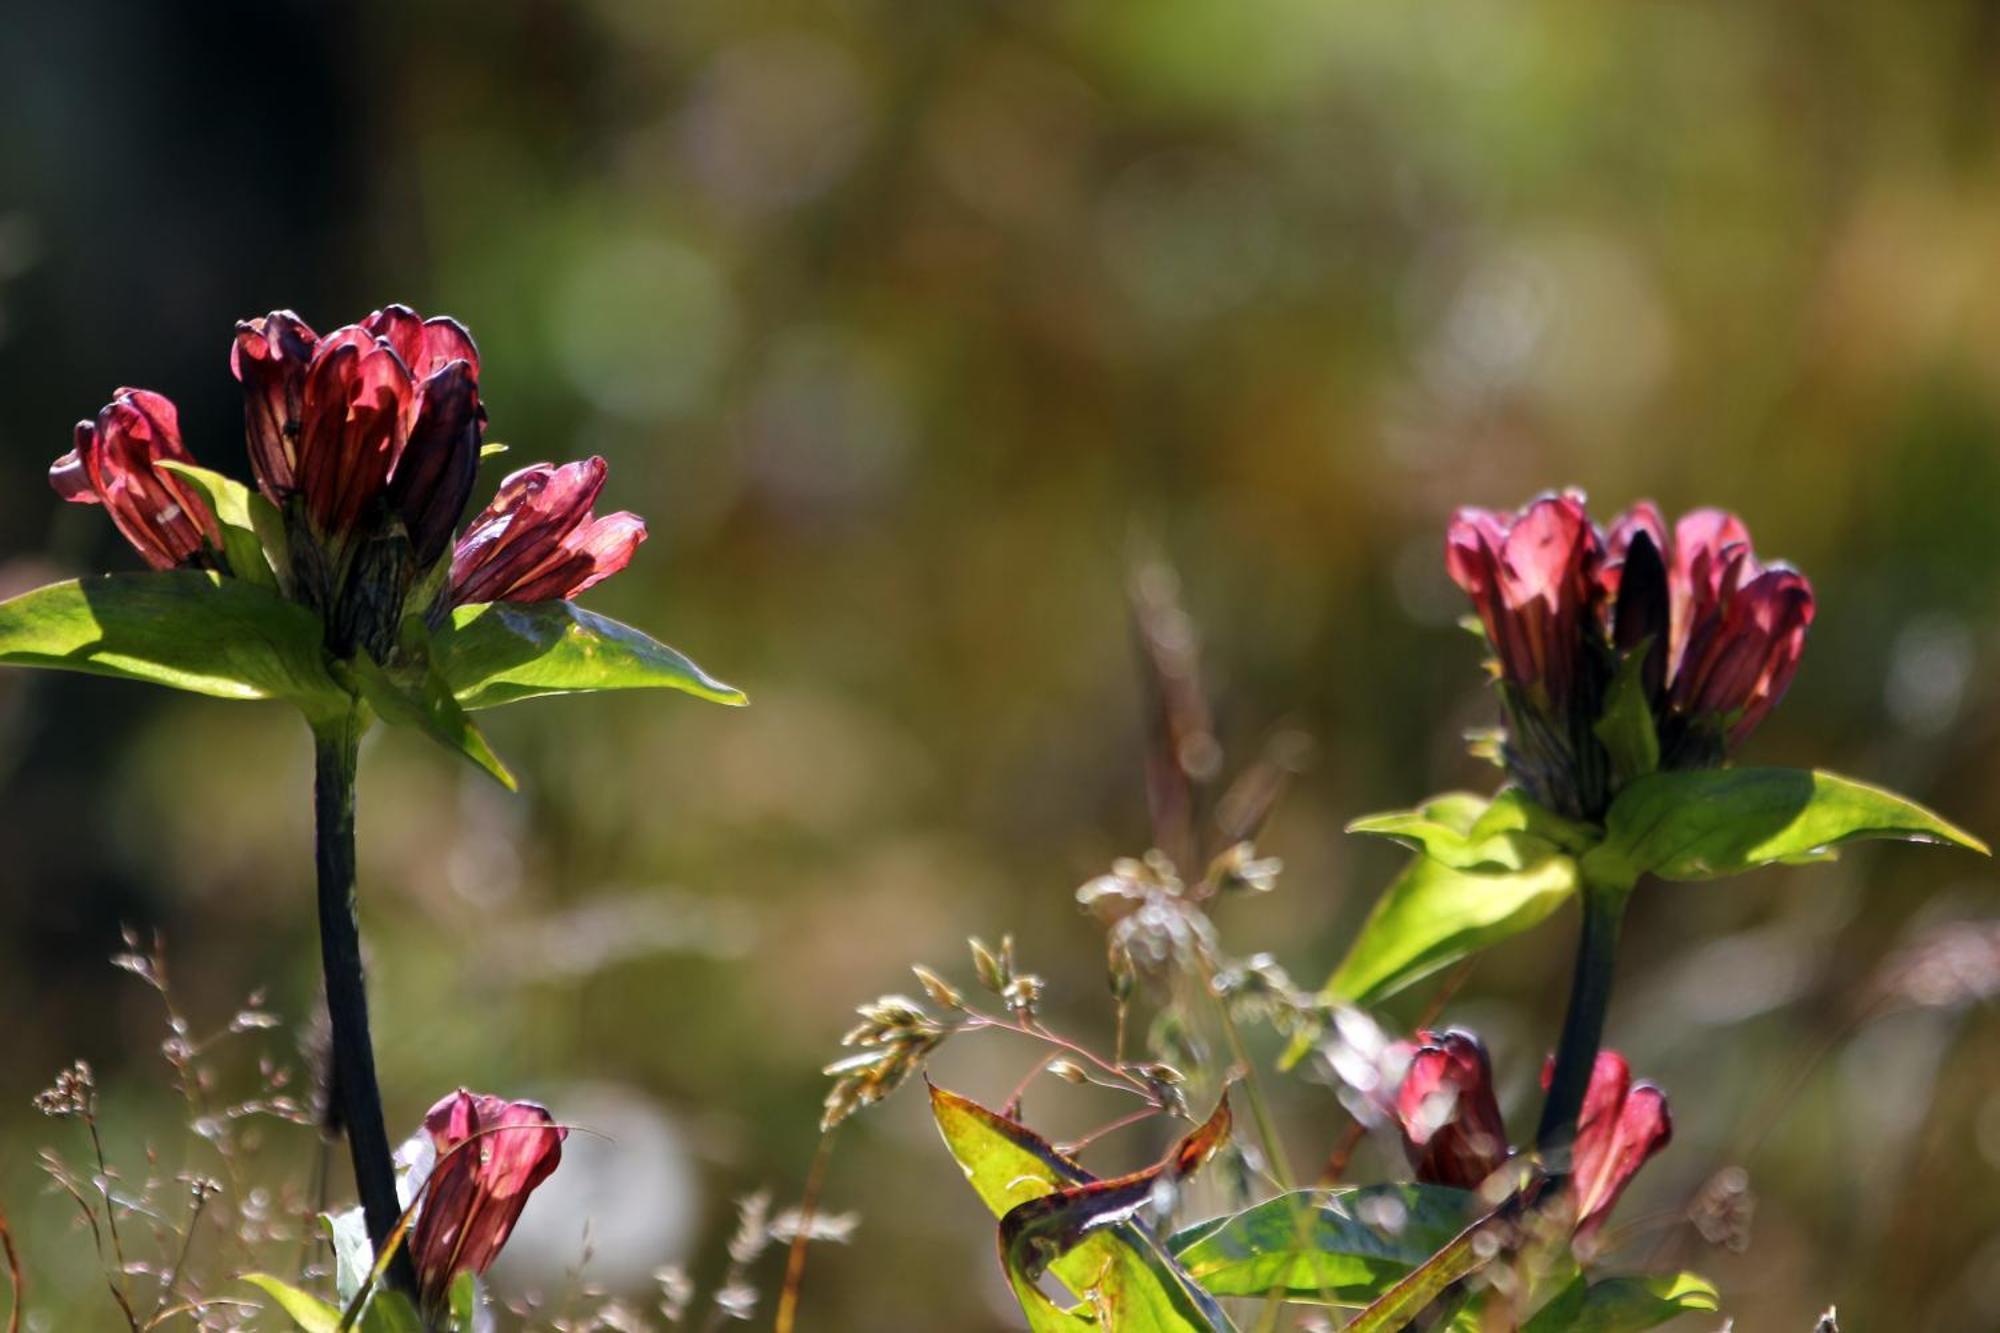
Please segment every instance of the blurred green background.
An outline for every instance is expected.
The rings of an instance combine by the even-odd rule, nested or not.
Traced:
[[[480,340],[492,432],[519,460],[606,455],[609,505],[644,513],[653,533],[631,569],[584,600],[656,632],[753,696],[747,712],[648,695],[532,704],[490,718],[521,796],[406,738],[378,736],[362,762],[363,912],[392,1130],[458,1083],[540,1098],[616,1138],[584,1144],[524,1224],[502,1290],[556,1289],[589,1213],[597,1282],[641,1295],[661,1261],[715,1271],[736,1195],[764,1184],[795,1198],[815,1145],[820,1075],[852,1002],[908,986],[913,959],[964,973],[963,936],[1014,931],[1061,1024],[1107,1040],[1099,936],[1070,891],[1148,839],[1124,577],[1135,533],[1179,565],[1232,762],[1289,726],[1317,744],[1263,845],[1288,864],[1278,895],[1224,909],[1225,939],[1317,982],[1398,860],[1339,832],[1354,815],[1489,779],[1457,739],[1492,715],[1438,552],[1449,509],[1577,483],[1608,513],[1635,496],[1730,506],[1817,584],[1821,610],[1798,682],[1749,757],[1828,766],[1900,787],[1989,836],[2000,831],[1995,605],[2000,596],[2000,5],[1267,0],[412,4],[203,3],[12,5],[0,48],[0,585],[135,563],[99,513],[60,505],[42,477],[76,421],[128,382],[173,396],[200,461],[244,473],[231,323],[285,305],[324,331],[394,299],[463,318]],[[1854,1328],[1987,1328],[2000,1301],[2000,1028],[1989,1005],[1850,1022],[1884,957],[1924,924],[1994,915],[1994,874],[1969,856],[1891,846],[1806,870],[1643,894],[1628,930],[1610,1038],[1672,1093],[1678,1136],[1627,1196],[1628,1260],[1673,1257],[1720,1281],[1739,1329],[1803,1331],[1830,1301]],[[74,1056],[97,1066],[113,1153],[208,1171],[167,1086],[156,997],[106,964],[122,923],[166,933],[178,999],[206,1031],[258,986],[295,1026],[315,994],[306,731],[286,709],[200,701],[110,681],[0,674],[0,1193],[29,1261],[31,1328],[112,1327],[84,1242],[34,1165],[40,1146],[79,1142],[28,1102]],[[814,1253],[805,1329],[1013,1329],[986,1220],[908,1092],[843,1131],[826,1202],[862,1214],[854,1245]],[[1573,927],[1568,917],[1490,956],[1451,1012],[1494,1044],[1518,1124],[1558,1014]],[[1674,1219],[1705,1178],[1741,1163],[1758,1202],[1747,1253],[1710,1250]],[[1325,1088],[1287,1082],[1279,1102],[1298,1161],[1318,1161],[1346,1121]],[[940,1062],[942,1080],[997,1101],[1027,1057],[971,1042]],[[278,1127],[258,1160],[272,1181],[306,1177],[312,1134]],[[243,1037],[245,1051],[296,1064],[290,1028]]]

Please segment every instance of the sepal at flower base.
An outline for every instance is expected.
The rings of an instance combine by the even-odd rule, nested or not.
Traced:
[[[1733,875],[1765,865],[1830,859],[1836,846],[1858,840],[1883,839],[1958,845],[1987,855],[1986,843],[1922,806],[1886,790],[1827,772],[1778,768],[1741,768],[1654,773],[1623,790],[1607,813],[1605,839],[1583,858],[1584,873],[1592,882],[1629,884],[1645,873],[1676,881],[1706,880]]]

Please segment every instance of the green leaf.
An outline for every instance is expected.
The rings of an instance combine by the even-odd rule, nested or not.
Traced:
[[[273,1298],[299,1329],[309,1333],[339,1333],[341,1317],[339,1311],[315,1297],[267,1274],[253,1273],[245,1275],[242,1280],[260,1288]]]
[[[1605,841],[1585,857],[1584,872],[1594,882],[1629,883],[1645,872],[1670,880],[1701,880],[1733,875],[1762,865],[1828,859],[1836,846],[1865,838],[1956,844],[1986,854],[1986,844],[1921,806],[1883,789],[1825,772],[1774,768],[1737,768],[1657,773],[1633,782],[1615,799],[1607,816]]]
[[[265,534],[276,530],[282,540],[283,526],[275,508],[260,494],[222,474],[184,462],[163,459],[161,466],[185,479],[203,494],[222,527],[225,559],[233,576],[276,590],[280,583],[265,552]]]
[[[0,603],[0,663],[68,670],[146,681],[227,699],[287,699],[314,713],[345,708],[346,696],[325,669],[320,622],[309,611],[247,581],[193,570],[93,576],[49,585]]]
[[[418,1312],[407,1297],[398,1291],[379,1288],[372,1292],[359,1325],[364,1333],[426,1333],[426,1327]],[[468,1331],[471,1326],[467,1323],[464,1327]]]
[[[1002,1247],[1010,1282],[1034,1333],[1209,1333],[1232,1328],[1227,1319],[1141,1228],[1102,1208],[1105,1190],[1122,1188],[1139,1196],[1149,1194],[1156,1168],[1136,1191],[1131,1177],[1102,1183],[1034,1132],[951,1092],[931,1086],[933,1113],[944,1140],[979,1197],[1003,1223]],[[1071,1312],[1058,1309],[1035,1283],[1028,1261],[1031,1256],[1047,1259],[1047,1269],[1089,1304]],[[1201,1132],[1218,1139],[1227,1122],[1222,1109]],[[1046,1200],[1036,1216],[1018,1211]]]
[[[1579,886],[1577,863],[1568,856],[1549,854],[1537,864],[1512,872],[1470,873],[1422,856],[1412,861],[1383,894],[1322,993],[1330,1000],[1362,1005],[1373,1004],[1463,958],[1532,928],[1553,913]]]
[[[482,461],[487,458],[500,455],[509,451],[510,446],[504,443],[494,442],[482,443],[478,458]]]
[[[1656,1327],[1684,1313],[1719,1311],[1719,1295],[1713,1285],[1692,1273],[1674,1275],[1614,1277],[1590,1283],[1581,1275],[1523,1325],[1523,1333],[1635,1333]]]
[[[1626,653],[1608,690],[1605,707],[1593,729],[1612,760],[1615,783],[1620,786],[1658,770],[1660,756],[1659,741],[1642,675],[1653,640],[1648,638]]]
[[[1288,1299],[1341,1306],[1365,1306],[1385,1288],[1449,1243],[1477,1213],[1476,1196],[1465,1191],[1417,1183],[1295,1191],[1231,1216],[1206,1223],[1176,1235],[1167,1245],[1188,1273],[1213,1295],[1253,1297],[1281,1294]]]
[[[419,684],[402,684],[363,652],[359,652],[347,665],[364,699],[386,722],[419,730],[446,749],[463,756],[511,791],[517,789],[514,777],[490,747],[480,730],[453,697],[449,687],[435,670],[427,672]]]
[[[1490,800],[1467,793],[1447,793],[1415,809],[1362,817],[1348,824],[1347,832],[1390,839],[1454,869],[1483,872],[1523,870],[1542,863],[1555,851],[1578,851],[1594,843],[1599,835],[1590,827],[1562,818],[1537,805],[1518,789],[1509,787]]]
[[[567,600],[532,603],[494,603],[457,608],[448,627],[433,639],[433,661],[461,705],[472,710],[543,695],[634,688],[671,688],[724,704],[739,705],[748,702],[742,692],[709,676],[685,656],[631,627],[580,608]]]

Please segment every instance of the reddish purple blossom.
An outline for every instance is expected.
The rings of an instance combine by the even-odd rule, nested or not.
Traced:
[[[1452,1028],[1443,1032],[1418,1031],[1407,1071],[1395,1092],[1393,1108],[1413,1170],[1421,1181],[1473,1190],[1505,1162],[1511,1151],[1493,1088],[1490,1061],[1482,1042],[1472,1033]]]
[[[194,462],[181,439],[175,406],[161,394],[123,387],[94,420],[77,423],[74,449],[51,465],[51,484],[66,501],[103,505],[115,525],[151,567],[161,569],[211,562],[221,547],[221,528],[203,496],[189,483],[159,465],[165,461]]]
[[[1642,1165],[1671,1142],[1672,1124],[1665,1093],[1649,1082],[1633,1083],[1627,1061],[1615,1051],[1599,1051],[1585,1097],[1571,1154],[1571,1183],[1576,1202],[1578,1234],[1588,1236],[1596,1231]],[[1552,1073],[1552,1060],[1542,1073],[1545,1088]]]
[[[572,597],[626,566],[646,532],[644,521],[627,511],[596,517],[591,510],[604,484],[608,466],[600,456],[558,467],[544,462],[515,472],[503,481],[493,502],[468,525],[453,554],[450,583],[453,604],[511,601],[523,602]]]
[[[1670,537],[1657,507],[1648,501],[1636,505],[1613,524],[1602,582],[1614,614],[1614,635],[1620,648],[1636,647],[1636,634],[1618,634],[1628,622],[1643,626],[1653,639],[1645,679],[1660,734],[1664,763],[1671,768],[1712,765],[1744,741],[1783,696],[1796,671],[1816,604],[1807,578],[1787,566],[1759,563],[1746,528],[1736,516],[1716,509],[1698,509],[1681,517]]]
[[[454,1280],[463,1272],[484,1273],[504,1247],[532,1191],[558,1167],[566,1133],[541,1105],[460,1089],[438,1102],[425,1117],[425,1128],[437,1157],[408,1243],[424,1308],[442,1309]]]
[[[1490,1061],[1481,1041],[1470,1032],[1454,1029],[1439,1033],[1421,1030],[1409,1046],[1410,1062],[1395,1093],[1392,1108],[1418,1181],[1475,1190],[1512,1155],[1493,1089]],[[1595,1233],[1642,1165],[1671,1141],[1671,1120],[1665,1095],[1655,1084],[1631,1081],[1628,1063],[1616,1051],[1600,1051],[1585,1098],[1570,1156],[1568,1179],[1575,1209],[1577,1235],[1587,1238]],[[1545,1066],[1542,1079],[1546,1087],[1552,1069]]]
[[[322,339],[288,310],[239,324],[231,366],[245,390],[246,442],[260,489],[279,506],[297,494],[317,536],[338,545],[379,528],[390,514],[402,522],[414,550],[416,569],[426,568],[444,553],[471,492],[486,418],[477,393],[478,356],[469,334],[451,318],[422,319],[406,306],[391,305]]]
[[[1503,757],[1515,779],[1540,802],[1570,816],[1597,818],[1615,793],[1612,766],[1596,731],[1619,659],[1644,651],[1638,678],[1655,723],[1663,767],[1713,767],[1744,741],[1782,696],[1796,671],[1813,613],[1813,592],[1805,577],[1785,566],[1760,564],[1739,518],[1713,508],[1690,512],[1670,532],[1656,505],[1643,501],[1619,517],[1604,535],[1591,524],[1579,493],[1540,496],[1518,515],[1466,508],[1454,516],[1445,544],[1448,573],[1471,598],[1492,651],[1509,726]]]

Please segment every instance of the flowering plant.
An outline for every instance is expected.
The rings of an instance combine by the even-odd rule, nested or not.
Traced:
[[[229,364],[242,387],[252,487],[193,463],[171,400],[148,390],[120,388],[49,471],[63,499],[102,507],[150,570],[65,580],[0,603],[0,662],[147,681],[232,700],[282,699],[302,711],[315,737],[315,825],[319,915],[338,1120],[349,1141],[367,1239],[392,1288],[440,1311],[435,1219],[464,1194],[459,1167],[441,1171],[431,1226],[416,1233],[417,1266],[394,1244],[402,1214],[371,1049],[355,902],[354,789],[360,737],[376,720],[417,729],[511,788],[514,781],[470,716],[477,710],[543,695],[658,686],[733,705],[745,697],[645,633],[581,608],[570,599],[627,565],[646,533],[637,515],[593,512],[607,477],[603,459],[526,466],[503,479],[491,504],[461,527],[482,460],[503,447],[486,443],[477,348],[462,325],[393,305],[322,337],[288,310],[238,324]],[[481,1268],[506,1235],[488,1219],[460,1234]]]
[[[992,1014],[934,971],[916,969],[930,1004],[890,995],[862,1007],[826,1103],[827,1130],[891,1092],[960,1035],[1004,1029],[1049,1048],[997,1111],[933,1086],[931,1107],[945,1143],[998,1221],[1002,1265],[1034,1333],[1207,1333],[1235,1328],[1230,1301],[1261,1301],[1258,1328],[1281,1328],[1280,1302],[1347,1309],[1346,1333],[1423,1328],[1631,1333],[1719,1304],[1718,1292],[1698,1276],[1606,1273],[1606,1222],[1628,1183],[1673,1137],[1667,1094],[1602,1046],[1620,919],[1640,880],[1707,881],[1766,865],[1823,862],[1859,838],[1948,843],[1986,852],[1981,841],[1906,798],[1829,772],[1728,765],[1791,684],[1816,607],[1806,576],[1758,557],[1740,519],[1699,509],[1669,528],[1656,506],[1642,502],[1600,531],[1574,491],[1539,498],[1517,514],[1463,509],[1449,525],[1445,567],[1471,600],[1505,727],[1474,742],[1507,778],[1494,796],[1448,792],[1412,809],[1356,819],[1350,831],[1398,841],[1420,854],[1382,896],[1323,989],[1303,991],[1272,957],[1230,958],[1210,911],[1229,890],[1269,891],[1281,870],[1248,843],[1283,783],[1283,765],[1270,757],[1213,803],[1220,845],[1204,847],[1192,820],[1216,747],[1194,673],[1186,618],[1135,579],[1135,610],[1155,712],[1147,774],[1159,848],[1083,886],[1077,900],[1105,925],[1118,1037],[1108,1057],[1041,1022],[1042,979],[1017,968],[1012,950],[972,942],[974,973],[1007,1010]],[[1451,981],[1409,1039],[1390,1037],[1365,1009],[1548,918],[1570,898],[1581,901],[1582,939],[1562,1031],[1544,1068],[1537,1135],[1518,1147],[1506,1129],[1487,1045],[1471,1031],[1430,1025],[1457,983]],[[1293,1176],[1240,1029],[1264,1019],[1290,1040],[1283,1067],[1303,1065],[1337,1085],[1357,1124],[1310,1189]],[[1138,1098],[1139,1108],[1061,1147],[1027,1125],[1023,1097],[1041,1073]],[[1106,1180],[1081,1166],[1077,1153],[1106,1134],[1159,1117],[1184,1119],[1212,1100],[1216,1108],[1152,1168]],[[1370,1127],[1399,1144],[1414,1180],[1344,1185],[1348,1156]],[[1182,1215],[1187,1177],[1206,1164],[1240,1209],[1190,1222]],[[1144,1060],[1126,1054],[1131,1009],[1156,1004]],[[1230,1138],[1232,1101],[1248,1106],[1254,1143]],[[1039,1282],[1050,1273],[1082,1302],[1064,1309]]]

